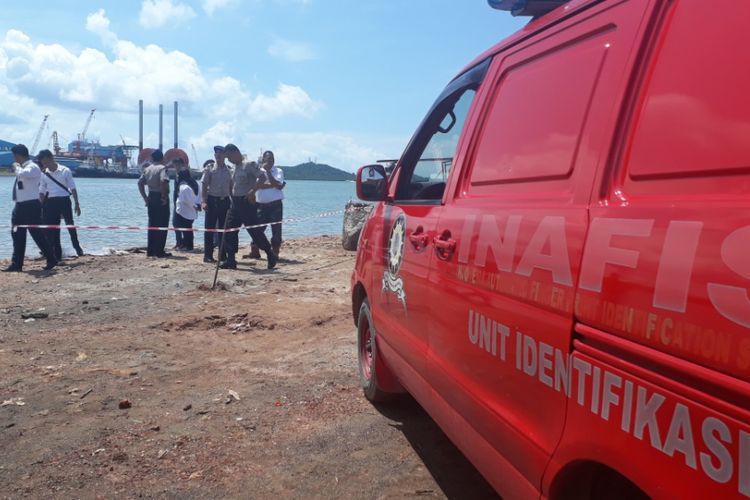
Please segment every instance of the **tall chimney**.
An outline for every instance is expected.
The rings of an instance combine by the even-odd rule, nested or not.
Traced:
[[[161,103],[159,106],[159,150],[163,151],[163,106]]]
[[[174,100],[174,149],[178,148],[178,102]]]
[[[143,100],[139,100],[139,152],[143,150]]]

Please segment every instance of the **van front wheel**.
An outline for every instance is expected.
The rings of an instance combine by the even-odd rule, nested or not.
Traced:
[[[376,334],[373,324],[369,303],[366,297],[362,303],[360,308],[358,320],[358,361],[360,380],[365,397],[372,402],[380,402],[388,400],[392,398],[393,394],[382,390],[378,383],[378,365],[382,365],[378,358],[377,347],[375,342]]]

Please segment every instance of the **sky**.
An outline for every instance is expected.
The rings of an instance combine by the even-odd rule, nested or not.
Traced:
[[[173,101],[179,101],[179,146],[189,153],[191,163],[210,158],[212,145],[233,142],[252,157],[264,149],[273,149],[280,165],[294,165],[310,159],[349,171],[376,160],[398,158],[418,124],[443,87],[477,55],[523,26],[527,20],[491,9],[484,0],[130,0],[117,1],[62,0],[44,2],[0,1],[0,139],[32,145],[45,113],[50,115],[38,148],[51,147],[51,131],[57,131],[64,147],[81,132],[91,109],[97,109],[86,138],[99,139],[103,144],[138,143],[138,100],[143,98],[145,110],[144,131],[146,148],[158,145],[158,104],[164,104],[164,149],[173,145]]]

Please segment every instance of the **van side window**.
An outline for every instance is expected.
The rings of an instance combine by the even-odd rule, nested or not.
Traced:
[[[476,89],[468,88],[455,93],[438,105],[427,119],[416,140],[421,142],[412,143],[410,159],[405,156],[401,166],[402,171],[397,192],[397,200],[402,201],[422,201],[433,202],[442,200],[448,177],[451,170],[459,139],[467,116],[476,93]],[[423,144],[421,151],[417,150]]]
[[[746,50],[750,43],[750,32],[745,24],[737,22],[724,22],[722,18],[728,12],[740,19],[749,19],[750,3],[718,0],[708,10],[699,2],[681,2],[669,22],[652,60],[644,84],[645,90],[636,103],[633,119],[632,140],[630,148],[622,158],[631,181],[681,180],[690,177],[695,179],[682,192],[704,192],[715,188],[715,184],[703,182],[700,178],[750,173],[750,100],[746,97],[750,87],[750,59]],[[720,189],[728,189],[728,182]]]
[[[500,78],[487,116],[483,125],[470,176],[470,193],[493,192],[500,185],[516,184],[526,181],[566,179],[571,175],[580,145],[581,135],[589,110],[589,103],[595,91],[601,66],[606,53],[603,43],[597,36],[570,46],[566,46],[510,68]]]

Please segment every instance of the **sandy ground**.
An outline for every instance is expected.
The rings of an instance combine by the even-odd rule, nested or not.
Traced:
[[[148,259],[141,253],[71,259],[52,273],[41,272],[42,261],[28,262],[24,274],[0,274],[0,498],[414,498],[492,498],[491,488],[417,405],[406,396],[386,406],[374,407],[363,398],[357,381],[355,331],[350,311],[349,278],[355,255],[340,248],[340,238],[322,237],[287,242],[278,271],[265,271],[265,261],[241,261],[239,270],[220,272],[220,291],[209,291],[214,270],[202,262],[199,254],[177,254],[171,259]]]

